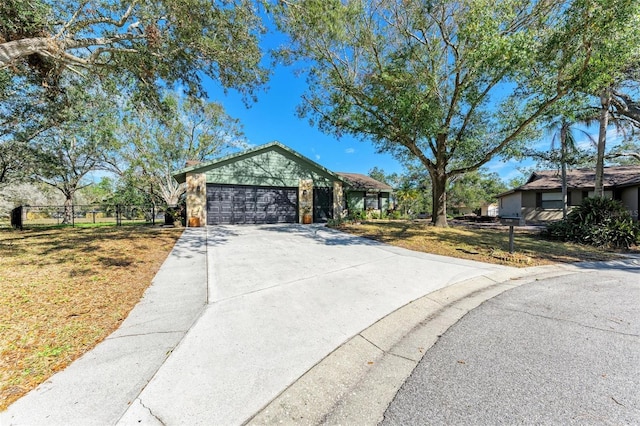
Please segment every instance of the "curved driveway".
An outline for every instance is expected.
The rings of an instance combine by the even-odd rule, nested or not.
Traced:
[[[206,238],[202,229],[187,229],[144,297],[119,330],[74,364],[13,405],[2,417],[3,424],[166,424],[241,424],[249,419],[307,371],[342,344],[383,317],[412,301],[436,290],[467,279],[510,269],[504,267],[413,252],[334,231],[320,226],[270,225],[269,226],[208,227]]]

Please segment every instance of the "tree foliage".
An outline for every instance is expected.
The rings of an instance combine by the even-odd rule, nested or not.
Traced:
[[[122,1],[106,0],[77,1],[73,0],[4,0],[0,6],[0,71],[7,70],[13,75],[30,77],[33,81],[51,88],[57,88],[61,77],[69,71],[92,78],[113,78],[120,88],[141,89],[144,93],[156,93],[160,87],[177,83],[185,86],[191,95],[203,94],[201,80],[203,74],[212,78],[226,88],[236,88],[245,95],[251,95],[256,86],[264,83],[267,73],[260,65],[261,53],[258,43],[262,28],[253,3],[249,0],[169,0],[151,1],[129,0]]]
[[[180,197],[185,191],[185,185],[177,183],[172,175],[173,171],[183,168],[188,161],[205,161],[245,146],[239,122],[226,114],[222,105],[214,102],[207,102],[191,97],[181,97],[174,93],[170,93],[163,96],[161,109],[142,106],[131,106],[123,117],[119,133],[120,148],[117,157],[112,159],[112,169],[140,189],[146,192],[153,198],[158,197],[170,206],[176,205]]]
[[[84,179],[89,172],[104,168],[107,156],[115,148],[114,129],[116,112],[113,103],[105,95],[98,85],[81,88],[73,81],[57,101],[58,109],[55,115],[51,115],[47,128],[34,137],[31,142],[37,159],[34,163],[33,178],[59,190],[65,197],[65,211],[64,224],[71,221],[71,209],[75,193],[85,185]]]
[[[433,185],[433,216],[435,224],[446,226],[446,192],[448,179],[477,169],[508,149],[536,135],[535,126],[547,109],[569,92],[603,83],[618,50],[601,51],[601,39],[618,40],[617,32],[633,11],[634,0],[591,1],[503,0],[458,1],[384,0],[289,0],[273,6],[280,29],[290,34],[291,44],[280,53],[287,61],[302,60],[306,67],[309,86],[299,113],[311,117],[323,131],[339,134],[350,134],[373,142],[379,150],[417,159],[429,172]],[[590,3],[606,4],[616,12],[599,16]],[[612,41],[606,48],[617,47]]]
[[[402,216],[409,217],[414,217],[418,214],[427,212],[431,210],[432,201],[431,182],[429,174],[425,172],[423,168],[419,167],[414,163],[409,162],[404,164],[405,169],[403,173],[396,173],[386,174],[383,169],[375,167],[369,171],[369,176],[375,179],[388,184],[395,190],[391,195],[395,211]]]
[[[480,170],[467,173],[467,174],[459,176],[451,182],[449,190],[449,202],[454,206],[470,208],[478,213],[483,205],[490,204],[496,201],[496,196],[507,191],[507,187],[497,173],[492,173],[481,168]]]

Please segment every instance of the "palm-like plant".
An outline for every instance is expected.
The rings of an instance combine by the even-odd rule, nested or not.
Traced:
[[[559,117],[547,126],[548,130],[552,135],[550,149],[547,151],[528,151],[527,155],[542,161],[542,162],[559,167],[561,175],[562,199],[563,218],[567,217],[567,203],[568,199],[567,194],[567,171],[569,167],[576,166],[587,163],[592,159],[592,155],[583,151],[578,145],[578,140],[575,133],[580,133],[588,139],[594,147],[598,142],[585,130],[577,127],[578,122],[572,121],[565,117]],[[587,121],[582,118],[581,122]]]

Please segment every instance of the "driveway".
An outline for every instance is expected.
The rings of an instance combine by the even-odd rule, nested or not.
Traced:
[[[496,266],[418,253],[381,244],[321,227],[279,226],[243,226],[210,228],[208,237],[209,297],[207,309],[179,346],[140,396],[137,404],[123,417],[123,424],[134,424],[151,412],[165,424],[239,424],[245,421],[303,374],[344,342],[379,319],[415,299],[450,284],[500,269]]]
[[[316,364],[359,332],[406,304],[427,294],[460,281],[509,269],[504,267],[408,251],[317,226],[282,225],[215,227],[203,229],[187,229],[139,305],[116,333],[71,366],[9,408],[2,416],[3,424],[240,424],[248,420]]]

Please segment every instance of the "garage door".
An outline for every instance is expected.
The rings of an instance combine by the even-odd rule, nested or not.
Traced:
[[[207,189],[207,224],[211,225],[220,224],[251,224],[274,223],[294,223],[298,221],[298,211],[297,188],[263,187],[231,185],[218,185],[208,184]]]

